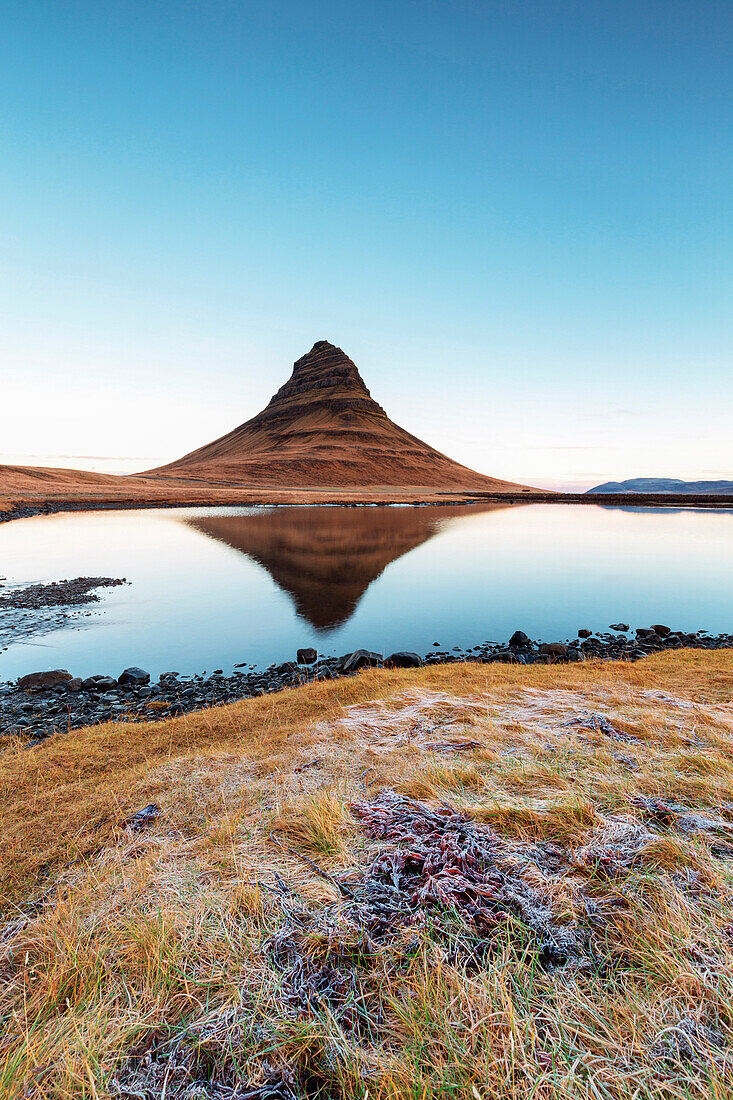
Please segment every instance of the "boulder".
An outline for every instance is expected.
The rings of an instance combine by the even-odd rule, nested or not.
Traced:
[[[540,653],[545,655],[557,657],[562,656],[567,656],[568,652],[568,648],[565,644],[557,642],[551,643],[543,643],[540,647]]]
[[[316,648],[304,648],[297,650],[297,663],[299,664],[310,665],[316,662],[318,656]]]
[[[285,662],[282,664],[274,667],[274,672],[281,677],[290,677],[294,674],[299,672],[297,664],[293,662]]]
[[[30,690],[49,689],[67,683],[73,679],[72,675],[68,670],[62,669],[57,669],[27,674],[18,680],[18,687],[25,690]]]
[[[582,628],[577,631],[578,637],[584,639],[591,637],[592,631],[586,628]]]
[[[133,666],[123,671],[118,680],[119,685],[144,686],[150,683],[151,675],[139,667]]]
[[[659,624],[653,624],[651,628],[653,632],[661,637],[665,637],[671,633],[671,628],[665,625]]]
[[[610,629],[617,632],[629,632],[630,628],[629,624],[618,622],[620,623],[611,624]]]
[[[508,644],[510,647],[517,648],[528,648],[533,644],[530,638],[523,631],[517,630],[511,637]]]
[[[83,681],[78,677],[70,680],[64,685],[67,692],[76,693],[82,690],[83,685]]]
[[[386,667],[391,668],[414,668],[421,667],[423,663],[421,656],[416,653],[407,651],[398,651],[386,658],[385,663]]]
[[[510,648],[505,650],[501,650],[492,655],[491,661],[497,663],[525,663],[524,658],[519,658]]]
[[[113,690],[118,686],[116,680],[112,677],[101,675],[94,675],[83,680],[83,687],[88,690],[93,690],[101,692],[107,692]]]
[[[337,662],[337,670],[342,673],[351,673],[369,667],[382,667],[384,663],[383,655],[360,649],[343,656]]]

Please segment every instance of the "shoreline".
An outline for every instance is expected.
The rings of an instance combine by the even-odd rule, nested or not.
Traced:
[[[592,633],[584,630],[573,640],[545,642],[532,640],[518,630],[507,643],[484,642],[467,649],[435,649],[423,655],[403,650],[390,655],[359,649],[338,657],[321,656],[314,650],[299,650],[295,658],[260,669],[246,661],[226,676],[222,668],[209,675],[164,672],[155,683],[145,670],[133,667],[116,676],[100,673],[80,680],[67,670],[31,673],[13,682],[0,682],[0,738],[20,738],[32,745],[45,740],[52,735],[112,721],[146,722],[163,720],[311,684],[346,678],[366,669],[414,669],[439,665],[485,664],[538,665],[564,665],[595,660],[630,663],[660,652],[685,649],[716,650],[733,648],[733,634],[686,633],[659,623],[652,627]]]
[[[235,495],[203,492],[201,499],[188,496],[160,499],[150,497],[115,499],[96,497],[77,499],[44,498],[26,502],[21,499],[0,500],[0,524],[20,519],[69,512],[219,507],[280,507],[295,506],[326,507],[400,507],[461,506],[483,503],[496,503],[512,506],[539,504],[591,505],[618,508],[733,509],[733,495],[661,494],[610,494],[542,492],[522,493],[475,492],[471,493],[442,491],[404,496],[397,493],[352,494],[316,489],[284,489],[271,491],[257,491],[257,495],[242,489]]]

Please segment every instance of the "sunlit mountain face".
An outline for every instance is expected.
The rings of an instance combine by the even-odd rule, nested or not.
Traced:
[[[326,341],[319,341],[294,364],[292,375],[259,414],[220,438],[163,467],[147,472],[157,477],[186,478],[245,487],[326,487],[333,488],[416,487],[455,491],[516,491],[525,487],[483,475],[457,463],[393,422],[371,395],[353,361],[341,349]]]

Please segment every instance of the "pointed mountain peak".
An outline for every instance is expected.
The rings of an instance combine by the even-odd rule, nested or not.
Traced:
[[[316,342],[309,352],[295,362],[291,377],[274,396],[270,404],[284,398],[311,390],[319,390],[337,388],[369,397],[369,392],[355,364],[342,349],[324,340]]]
[[[339,347],[321,339],[294,364],[290,377],[260,413],[225,435],[161,469],[169,474],[211,478],[230,485],[298,487],[418,486],[450,491],[518,488],[512,484],[492,479],[459,465],[391,421],[382,407],[372,398],[354,362]]]

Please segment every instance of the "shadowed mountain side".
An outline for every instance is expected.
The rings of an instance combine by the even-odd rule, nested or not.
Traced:
[[[414,487],[455,491],[518,491],[522,486],[483,475],[458,464],[391,421],[382,407],[373,400],[353,361],[338,347],[321,340],[294,364],[292,375],[260,413],[222,437],[152,472],[157,477],[182,477],[250,487]]]
[[[420,508],[373,507],[356,509],[291,507],[241,516],[197,517],[183,520],[188,526],[244,554],[264,567],[279,587],[291,596],[298,614],[318,630],[327,631],[345,623],[354,613],[363,595],[389,564],[433,537],[442,527],[467,515],[493,511],[511,506],[502,504],[461,506],[460,511],[448,506],[427,506]]]

